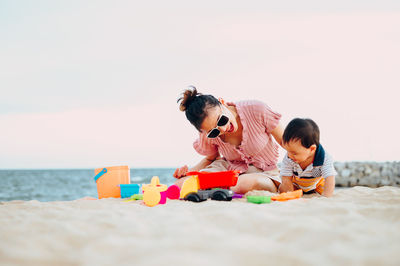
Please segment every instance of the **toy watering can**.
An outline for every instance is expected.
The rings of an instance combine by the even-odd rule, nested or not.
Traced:
[[[151,183],[146,185],[142,185],[143,195],[143,201],[145,205],[152,207],[157,205],[158,204],[165,204],[166,202],[166,196],[167,186],[162,184],[160,184],[159,179],[156,175],[151,179]]]

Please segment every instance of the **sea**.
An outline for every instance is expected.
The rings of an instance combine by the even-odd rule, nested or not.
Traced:
[[[79,199],[85,197],[97,197],[97,188],[94,179],[95,174],[93,169],[59,169],[55,170],[0,170],[0,201],[25,200],[23,201],[35,200],[44,202],[51,201],[69,201]],[[130,170],[130,175],[131,183],[144,184],[148,184],[153,176],[158,176],[161,184],[172,185],[176,179],[172,176],[176,168],[135,168]]]

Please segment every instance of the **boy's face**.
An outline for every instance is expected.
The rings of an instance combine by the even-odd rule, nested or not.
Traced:
[[[288,157],[294,161],[299,164],[309,159],[314,155],[314,151],[316,150],[316,145],[314,144],[307,148],[304,147],[299,139],[295,140],[291,140],[291,141],[287,143],[283,143],[283,147],[288,153]]]

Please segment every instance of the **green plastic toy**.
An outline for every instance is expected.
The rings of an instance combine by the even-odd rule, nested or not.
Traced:
[[[138,200],[143,200],[143,194],[135,194],[131,196],[130,199],[123,201],[126,202]]]
[[[271,201],[271,197],[269,196],[258,196],[252,195],[254,196],[246,196],[248,202],[249,202],[257,204],[270,203]]]

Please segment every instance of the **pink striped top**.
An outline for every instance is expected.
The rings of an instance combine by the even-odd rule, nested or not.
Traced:
[[[207,138],[205,133],[200,133],[200,137],[195,141],[193,145],[196,151],[201,155],[210,156],[215,155],[218,151],[229,163],[229,170],[238,170],[242,173],[247,171],[249,165],[251,164],[260,169],[267,171],[277,168],[277,163],[279,154],[278,149],[278,144],[274,142],[273,137],[270,133],[275,129],[279,122],[281,115],[271,110],[265,103],[253,99],[248,101],[241,101],[236,103],[236,108],[243,127],[242,140],[241,144],[237,147],[229,143],[222,141],[220,137],[213,139]]]

